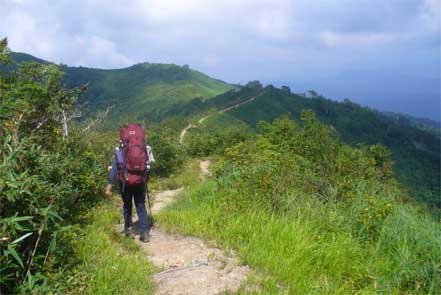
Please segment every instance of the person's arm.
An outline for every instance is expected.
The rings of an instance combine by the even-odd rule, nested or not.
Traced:
[[[113,160],[111,169],[110,170],[108,176],[108,183],[105,188],[105,193],[107,196],[111,196],[112,193],[111,192],[112,185],[115,181],[118,173],[118,170],[117,163],[116,156]]]

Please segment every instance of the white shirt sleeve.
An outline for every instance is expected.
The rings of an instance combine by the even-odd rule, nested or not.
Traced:
[[[155,162],[155,160],[152,149],[148,144],[146,147],[148,155],[149,163],[151,163]]]

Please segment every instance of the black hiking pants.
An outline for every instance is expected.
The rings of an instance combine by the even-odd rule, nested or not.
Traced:
[[[124,191],[121,190],[121,194],[124,206],[123,205],[124,219],[124,228],[126,232],[132,225],[132,213],[133,199],[135,203],[135,206],[139,221],[139,232],[142,233],[149,230],[149,226],[148,217],[145,205],[146,195],[146,191],[145,184],[137,186],[125,186]]]

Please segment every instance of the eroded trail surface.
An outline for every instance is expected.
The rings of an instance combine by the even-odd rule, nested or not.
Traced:
[[[150,243],[141,243],[136,237],[136,242],[143,249],[150,260],[153,264],[162,270],[154,275],[157,286],[155,294],[161,294],[176,295],[180,294],[207,295],[223,294],[226,291],[237,291],[251,270],[247,266],[239,265],[239,260],[233,255],[227,255],[221,250],[198,238],[168,233],[162,230],[159,225],[155,225],[150,232]],[[184,189],[180,188],[175,190],[169,190],[160,192],[153,195],[153,202],[152,211],[155,213],[176,200],[178,194]],[[210,161],[200,161],[201,177],[211,174],[208,168]]]

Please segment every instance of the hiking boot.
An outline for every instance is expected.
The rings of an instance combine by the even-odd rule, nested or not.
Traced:
[[[132,230],[130,227],[128,230],[127,228],[124,232],[124,233],[127,238],[134,239],[134,234],[133,236]]]
[[[140,241],[144,242],[145,243],[149,242],[150,240],[149,233],[150,232],[146,231],[142,233],[141,233],[140,237]]]

